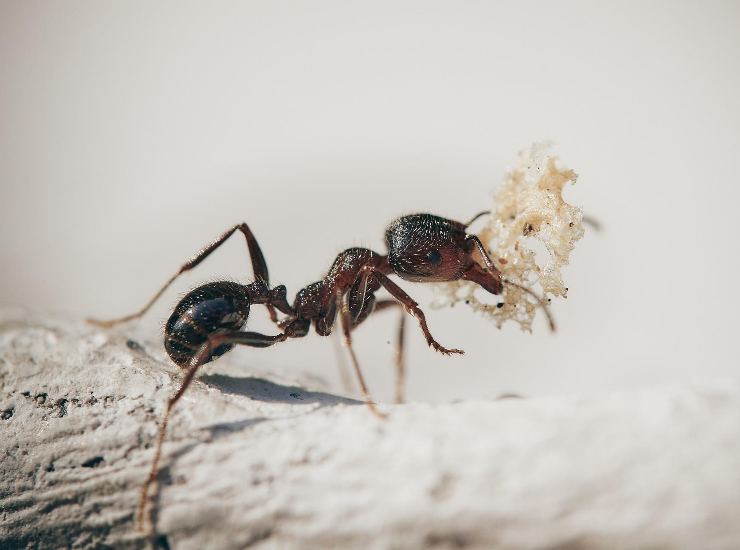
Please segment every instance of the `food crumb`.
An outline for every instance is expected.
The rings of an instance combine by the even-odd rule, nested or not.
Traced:
[[[567,183],[576,183],[577,175],[573,170],[559,167],[557,157],[549,152],[550,144],[536,143],[520,153],[517,167],[507,173],[502,184],[495,192],[492,213],[487,224],[477,235],[485,247],[496,251],[494,263],[505,279],[534,291],[549,302],[551,296],[566,297],[568,289],[563,282],[561,268],[567,264],[576,242],[584,235],[583,210],[564,201],[562,190]],[[523,330],[531,332],[532,323],[539,305],[528,293],[514,286],[505,285],[502,295],[503,301],[494,308],[483,301],[485,293],[475,284],[467,281],[455,281],[435,285],[435,298],[432,306],[438,308],[452,306],[462,300],[476,311],[491,319],[500,327],[508,320],[518,323]],[[532,246],[537,240],[547,253],[538,257]],[[503,308],[505,303],[516,307]]]

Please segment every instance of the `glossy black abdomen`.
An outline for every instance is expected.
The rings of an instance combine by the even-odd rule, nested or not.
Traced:
[[[166,324],[165,331],[165,348],[171,359],[180,366],[187,366],[209,335],[239,330],[245,325],[249,314],[250,300],[245,286],[230,282],[217,282],[203,285],[189,292],[178,304]],[[233,344],[224,344],[214,349],[204,362],[208,362],[230,350]]]

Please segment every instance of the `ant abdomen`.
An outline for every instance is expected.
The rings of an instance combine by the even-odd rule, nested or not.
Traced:
[[[249,313],[251,301],[246,286],[236,283],[224,281],[205,284],[189,292],[177,305],[165,326],[165,349],[172,360],[181,367],[187,367],[209,336],[220,333],[240,330],[246,323]],[[214,349],[202,363],[206,363],[224,354],[232,348],[234,344],[222,344]]]

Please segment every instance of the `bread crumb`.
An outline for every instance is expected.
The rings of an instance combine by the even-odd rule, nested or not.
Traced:
[[[584,235],[582,210],[564,201],[562,194],[563,188],[567,183],[575,183],[577,176],[573,170],[558,167],[557,156],[549,153],[550,143],[536,143],[519,154],[518,166],[506,174],[503,182],[494,195],[494,204],[487,225],[477,234],[504,279],[523,286],[541,294],[547,303],[551,296],[566,298],[568,289],[562,279],[561,268],[567,264],[576,242]],[[451,306],[461,301],[495,322],[499,329],[507,319],[518,323],[522,329],[531,333],[533,320],[539,305],[531,296],[515,286],[505,285],[501,296],[492,296],[473,283],[461,280],[435,285],[435,298],[431,307],[439,308]],[[544,246],[546,254],[536,255],[535,248]]]

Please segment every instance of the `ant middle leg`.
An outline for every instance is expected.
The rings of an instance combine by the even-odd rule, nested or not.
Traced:
[[[395,363],[396,373],[395,396],[395,402],[399,404],[404,402],[406,375],[404,352],[405,330],[405,312],[401,309],[399,317],[399,321],[395,346]],[[402,304],[395,300],[381,300],[376,303],[374,312],[378,312],[386,309],[395,307],[402,308]]]
[[[233,226],[211,243],[205,247],[189,260],[182,265],[177,272],[168,279],[165,283],[143,307],[135,313],[111,320],[103,320],[88,318],[87,322],[96,326],[107,328],[142,317],[180,275],[194,268],[209,256],[212,252],[218,248],[232,235],[238,230],[244,235],[246,240],[255,278],[265,282],[269,287],[269,278],[267,265],[260,247],[253,233],[246,223],[242,223]],[[277,322],[277,316],[272,305],[267,306],[272,321]]]
[[[188,365],[188,369],[179,388],[168,401],[159,426],[154,455],[152,460],[148,477],[141,490],[137,513],[137,525],[140,530],[144,530],[144,524],[150,488],[158,477],[162,448],[166,435],[168,423],[174,407],[191,384],[199,368],[211,360],[213,351],[223,345],[238,344],[261,348],[271,346],[288,338],[288,334],[282,333],[272,336],[254,332],[235,331],[210,335],[205,343],[203,343]],[[153,530],[150,516],[149,529]]]
[[[368,407],[375,416],[384,420],[387,416],[378,410],[369,392],[363,376],[355,353],[352,345],[351,334],[352,325],[351,314],[349,306],[349,298],[347,293],[337,289],[335,296],[340,318],[341,326],[343,332],[344,342],[349,351],[350,356],[358,381],[364,400]]]

